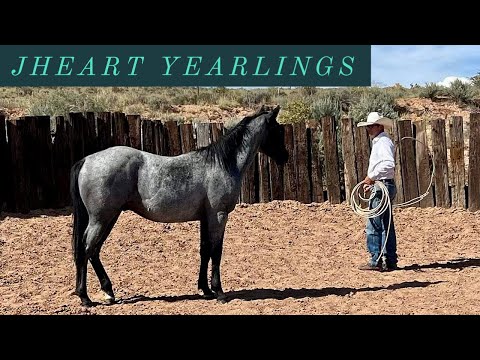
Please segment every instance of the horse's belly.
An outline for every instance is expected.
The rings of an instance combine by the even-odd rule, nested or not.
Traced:
[[[150,220],[158,222],[165,222],[167,223],[193,221],[200,220],[200,216],[202,211],[200,204],[188,200],[184,201],[176,201],[175,204],[165,201],[154,204],[143,203],[136,206],[130,206],[131,210],[135,211],[140,215]]]

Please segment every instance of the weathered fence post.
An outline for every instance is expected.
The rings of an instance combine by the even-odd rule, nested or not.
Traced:
[[[393,135],[393,139],[395,146],[395,183],[397,191],[394,201],[394,205],[395,204],[403,203],[405,199],[404,196],[403,184],[402,173],[402,168],[403,164],[401,162],[400,146],[399,127],[399,122],[398,120],[394,122],[392,131]]]
[[[268,158],[270,174],[269,172],[269,180],[271,187],[271,200],[284,200],[285,197],[284,192],[284,165],[278,165],[272,158]]]
[[[242,181],[240,198],[241,196],[241,202],[246,203],[255,203],[256,199],[255,192],[255,174],[256,162],[258,161],[258,157],[256,155],[255,158],[247,170]]]
[[[285,134],[284,132],[285,140],[285,147],[289,154],[289,158],[287,162],[284,167],[284,196],[285,200],[297,200],[297,195],[295,165],[296,158],[295,157],[294,145],[293,124],[284,124]]]
[[[293,125],[294,144],[295,160],[296,185],[297,191],[297,196],[296,200],[303,203],[311,203],[310,185],[310,181],[308,173],[308,155],[307,144],[306,127],[304,121]]]
[[[355,141],[354,143],[356,164],[357,170],[357,176],[358,182],[363,181],[367,175],[368,171],[369,160],[370,150],[370,142],[369,137],[367,131],[365,127],[358,127],[354,124],[354,137]]]
[[[86,125],[85,119],[82,113],[69,113],[69,121],[72,127],[72,156],[73,160],[72,165],[78,161],[83,158],[85,154],[84,149],[84,128]]]
[[[129,127],[127,119],[125,114],[118,112],[114,112],[112,118],[112,132],[114,143],[114,145],[130,146],[129,139]]]
[[[349,118],[341,118],[342,136],[342,148],[344,163],[345,190],[346,194],[346,203],[351,204],[350,199],[352,190],[356,186],[359,181],[357,174],[357,167],[355,157],[354,138],[353,119]],[[364,179],[362,178],[360,181]]]
[[[153,122],[150,120],[142,120],[141,126],[142,128],[142,150],[147,152],[154,153],[155,153],[154,134],[153,126]]]
[[[422,194],[426,192],[431,180],[431,172],[432,170],[430,165],[431,161],[429,154],[426,132],[426,121],[419,121],[414,124],[416,130],[415,133],[415,137],[418,141],[415,142],[416,146],[416,159],[419,193]],[[429,189],[429,193],[419,202],[419,206],[423,208],[428,207],[434,207],[434,202],[433,189]]]
[[[415,152],[415,144],[412,139],[412,125],[410,120],[401,120],[397,121],[398,129],[399,146],[400,150],[400,158],[402,178],[404,203],[416,198],[419,196]],[[410,206],[418,206],[418,203],[415,203]]]
[[[259,202],[269,202],[271,199],[270,190],[270,186],[269,165],[268,156],[262,153],[258,153],[258,178],[259,176],[258,182],[259,190],[258,188],[259,196]]]
[[[480,139],[480,113],[472,113],[470,116],[470,125],[469,148],[468,184],[468,209],[472,211],[480,210]]]
[[[450,207],[449,190],[448,172],[447,151],[445,129],[445,119],[437,119],[431,121],[432,131],[432,144],[434,157],[435,171],[435,192],[436,206],[446,208]]]
[[[70,170],[72,165],[71,148],[71,135],[72,130],[69,122],[65,120],[63,116],[57,116],[55,120],[56,122],[56,131],[52,151],[53,155],[54,173],[56,188],[56,192],[55,207],[60,208],[70,205],[71,201],[69,188],[70,178]]]
[[[26,124],[25,119],[23,119],[7,120],[7,126],[8,142],[10,158],[10,164],[9,168],[11,176],[10,177],[10,194],[7,194],[7,209],[12,212],[29,213],[29,201],[28,197],[30,186],[30,174],[25,151],[26,145]]]
[[[197,148],[199,148],[207,146],[210,144],[210,137],[211,139],[210,133],[211,127],[210,129],[209,123],[196,123],[196,132]]]
[[[210,123],[210,129],[211,139],[211,143],[217,142],[224,133],[224,127],[223,123]]]
[[[103,112],[96,114],[97,120],[97,129],[98,133],[97,140],[97,150],[103,150],[113,145],[112,132],[112,126],[111,113],[107,112]]]
[[[96,152],[99,150],[98,145],[98,140],[96,128],[96,118],[95,113],[91,112],[86,112],[84,115],[85,119],[84,134],[84,146],[85,156]]]
[[[168,138],[166,132],[166,130],[164,126],[160,120],[155,120],[157,121],[153,121],[153,139],[155,151],[155,154],[160,155],[164,155],[164,156],[168,155]]]
[[[177,122],[173,121],[169,121],[164,124],[165,134],[165,138],[167,139],[168,149],[168,156],[174,156],[182,154],[180,131]]]
[[[331,204],[337,204],[341,203],[340,180],[339,166],[337,145],[337,141],[335,121],[334,117],[325,117],[321,119],[322,123],[322,129],[324,144],[325,160],[326,182],[328,195],[328,199]]]
[[[455,207],[466,208],[465,187],[465,172],[464,149],[463,120],[462,116],[453,116],[449,123],[449,130],[451,143],[450,148],[450,159],[451,163],[452,185],[451,190],[452,196],[452,206]]]
[[[141,149],[141,120],[140,115],[127,115],[128,129],[128,134],[129,142],[130,146],[137,149]]]
[[[8,155],[6,137],[6,127],[5,116],[0,114],[0,167],[2,175],[0,177],[0,213],[2,212],[4,204],[6,201],[6,195],[9,191],[7,187],[10,183],[10,172],[8,169],[8,164],[7,159]]]
[[[315,202],[320,203],[324,201],[323,176],[321,156],[320,149],[320,145],[319,145],[321,133],[319,122],[315,120],[311,125],[308,130],[307,136],[309,141],[309,153],[311,173],[311,185],[312,201]]]
[[[180,124],[180,132],[182,149],[182,153],[187,153],[192,151],[196,149],[196,145],[193,133],[193,125],[190,123],[187,124],[183,123],[185,124]]]

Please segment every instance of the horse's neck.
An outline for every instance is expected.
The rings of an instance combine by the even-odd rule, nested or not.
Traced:
[[[261,142],[263,138],[265,129],[264,124],[257,121],[253,120],[247,125],[250,131],[246,133],[246,134],[243,140],[244,146],[241,146],[236,155],[237,161],[237,167],[242,177],[249,167],[253,161],[260,147]]]

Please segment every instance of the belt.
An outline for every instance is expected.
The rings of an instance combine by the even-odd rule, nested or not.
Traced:
[[[383,180],[378,180],[383,182],[385,183],[389,183],[393,184],[394,183],[394,179],[381,179]]]

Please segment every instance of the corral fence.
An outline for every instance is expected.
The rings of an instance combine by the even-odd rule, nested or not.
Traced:
[[[122,113],[88,113],[72,113],[67,117],[30,116],[12,120],[0,116],[0,208],[12,212],[26,213],[34,209],[60,208],[70,206],[69,175],[72,164],[86,155],[116,145],[125,145],[153,153],[172,156],[191,151],[216,141],[226,131],[222,123],[181,123],[142,119],[137,115],[126,115]],[[278,166],[264,154],[258,154],[243,181],[239,202],[252,203],[276,200],[295,200],[305,203],[329,201],[334,204],[349,201],[351,189],[366,176],[371,143],[364,128],[357,128],[349,117],[338,120],[326,117],[319,121],[284,125],[286,146],[290,154],[289,161],[283,166]],[[467,208],[473,211],[480,209],[480,114],[472,113],[467,124],[459,115],[446,119],[413,122],[409,120],[396,121],[390,133],[397,146],[396,162],[397,203],[412,199],[425,191],[430,181],[432,158],[422,143],[407,140],[399,141],[402,137],[413,136],[431,147],[435,166],[434,183],[431,191],[421,202],[413,206],[430,207],[434,206]]]

